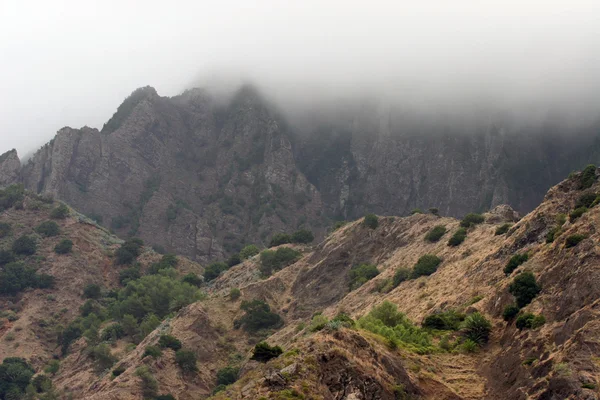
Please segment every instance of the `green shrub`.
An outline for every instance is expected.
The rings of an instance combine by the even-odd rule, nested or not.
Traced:
[[[67,206],[63,204],[60,204],[60,205],[56,207],[51,211],[50,216],[51,218],[56,219],[65,219],[69,214],[69,210]]]
[[[239,254],[240,253],[238,253],[230,256],[227,260],[227,262],[226,262],[229,267],[232,267],[241,263],[242,260]]]
[[[348,222],[343,220],[341,221],[336,221],[332,227],[331,230],[331,232],[334,232],[338,230],[344,226],[348,224]]]
[[[60,367],[60,361],[58,360],[50,360],[48,364],[44,370],[44,372],[50,374],[50,375],[54,375],[59,371]]]
[[[465,319],[465,315],[457,312],[453,310],[449,310],[449,311],[432,314],[427,316],[421,325],[425,328],[443,330],[458,330],[461,324]]]
[[[588,193],[590,192],[580,195],[575,204],[575,209],[582,207],[587,208],[591,208],[595,201],[598,196],[596,193]]]
[[[101,296],[101,287],[97,284],[92,283],[87,285],[86,285],[85,289],[84,287],[83,297],[89,299],[99,299]]]
[[[339,322],[344,326],[350,328],[355,326],[355,321],[348,315],[342,312],[339,312],[332,320],[332,322]]]
[[[520,308],[515,304],[510,304],[512,305],[507,305],[504,309],[503,313],[503,317],[504,321],[510,321],[514,319],[518,314],[520,310]]]
[[[294,243],[302,244],[306,244],[310,243],[314,241],[314,235],[311,231],[303,229],[304,230],[299,230],[293,233],[291,237],[291,242]]]
[[[561,231],[561,227],[556,226],[552,228],[551,228],[547,234],[546,237],[546,243],[551,243],[560,235]]]
[[[0,191],[0,211],[3,211],[11,207],[21,205],[24,198],[24,189],[23,185],[20,184],[16,185],[11,185]]]
[[[438,225],[431,229],[427,234],[426,233],[425,240],[426,240],[433,243],[439,241],[443,235],[447,232],[446,227],[443,225]]]
[[[194,352],[189,350],[181,349],[176,352],[175,360],[179,367],[185,372],[194,372],[198,371],[197,364],[197,358]]]
[[[529,259],[529,257],[528,253],[525,253],[521,254],[516,254],[512,256],[503,270],[506,275],[510,275],[514,270]]]
[[[130,238],[121,245],[119,249],[115,252],[116,260],[117,265],[123,265],[130,264],[137,259],[141,252],[143,245],[143,240],[136,238]]]
[[[124,365],[119,365],[112,370],[112,375],[113,377],[117,377],[124,373],[126,369]]]
[[[143,352],[142,358],[148,356],[156,359],[162,356],[162,351],[160,347],[150,345],[145,348],[144,354]]]
[[[229,297],[231,301],[234,301],[240,298],[241,294],[241,292],[239,288],[231,288],[230,290]]]
[[[271,239],[269,245],[269,247],[273,247],[285,244],[291,243],[292,237],[291,239],[291,235],[283,233],[276,233]]]
[[[35,372],[33,368],[29,365],[25,359],[14,357],[6,357],[0,365],[0,399],[13,400],[24,398],[25,391],[31,380]]]
[[[354,290],[363,285],[363,284],[377,276],[379,272],[376,266],[371,264],[360,264],[352,267],[349,272],[350,284],[350,290]]]
[[[313,316],[309,329],[310,332],[314,332],[322,330],[329,321],[327,317],[326,317],[320,313]]]
[[[57,223],[53,221],[45,221],[36,227],[36,232],[37,232],[42,235],[48,237],[56,236],[61,232]]]
[[[449,240],[448,242],[448,246],[456,247],[457,246],[461,244],[466,238],[467,234],[467,230],[463,227],[462,227],[458,229],[457,230]]]
[[[103,329],[102,333],[100,336],[102,341],[109,341],[113,342],[124,337],[125,333],[123,326],[119,323],[113,323]]]
[[[60,254],[67,254],[71,252],[73,246],[73,242],[71,240],[67,239],[62,239],[54,248],[55,253]]]
[[[178,265],[178,261],[176,255],[172,254],[164,254],[159,262],[154,263],[148,268],[147,273],[150,274],[158,274],[162,270],[168,269],[170,268],[174,268]]]
[[[37,275],[35,268],[26,266],[21,262],[13,262],[5,265],[0,271],[0,294],[14,295],[27,288],[44,288],[51,287],[53,283],[53,279],[50,275],[44,274]]]
[[[393,286],[394,288],[398,286],[401,283],[409,279],[411,274],[411,270],[407,268],[398,268],[395,273],[393,277]]]
[[[104,343],[96,346],[91,349],[90,354],[94,361],[95,365],[99,371],[103,371],[109,368],[117,361],[115,357],[111,355],[110,346]]]
[[[262,329],[266,329],[279,327],[282,323],[282,319],[278,314],[271,312],[270,306],[262,300],[253,300],[251,301],[243,301],[240,307],[245,313],[240,319],[236,321],[236,325],[244,328],[247,332],[254,333]]]
[[[14,254],[21,255],[34,255],[37,249],[37,245],[35,240],[32,236],[23,235],[14,241],[12,245],[12,250]]]
[[[585,235],[579,234],[575,234],[567,237],[565,241],[565,248],[571,248],[576,246],[582,241],[588,237]]]
[[[517,301],[517,305],[521,308],[527,305],[540,293],[541,289],[537,283],[534,275],[530,271],[525,271],[516,276],[509,287],[509,292],[514,295]]]
[[[485,220],[484,216],[480,214],[474,213],[469,213],[461,220],[460,225],[462,227],[468,228],[475,225],[483,223]]]
[[[5,222],[0,222],[0,238],[3,238],[9,235],[12,229],[10,224]]]
[[[119,272],[119,281],[121,285],[126,285],[128,282],[136,280],[140,278],[141,274],[140,269],[138,265],[128,268],[124,269]]]
[[[283,352],[282,348],[278,346],[271,346],[266,342],[263,341],[255,345],[251,359],[257,361],[265,363],[274,358],[280,356]]]
[[[209,282],[217,278],[218,276],[229,268],[228,265],[222,262],[213,262],[206,267],[204,271],[204,281]]]
[[[187,283],[193,286],[199,287],[203,282],[203,279],[197,275],[193,273],[188,273],[182,278],[182,282]]]
[[[442,261],[442,259],[434,255],[426,254],[419,258],[419,259],[413,268],[411,275],[412,278],[416,278],[420,276],[427,276],[432,274],[435,272]]]
[[[477,351],[479,347],[479,344],[471,339],[467,339],[463,341],[463,342],[460,346],[460,350],[464,352],[465,353],[473,353]]]
[[[152,374],[148,366],[144,365],[136,368],[136,375],[141,379],[142,383],[142,394],[144,398],[149,399],[153,398],[156,396],[158,389],[158,383]]]
[[[51,275],[42,273],[43,274],[37,274],[35,275],[35,279],[33,287],[43,289],[51,288],[53,287],[55,282],[55,278]]]
[[[582,172],[580,178],[580,189],[586,189],[590,187],[595,183],[596,179],[596,166],[592,164],[589,164]]]
[[[580,207],[574,210],[569,214],[569,218],[570,222],[574,222],[585,213],[589,210],[585,207]]]
[[[407,319],[405,315],[397,310],[397,306],[385,300],[381,305],[373,308],[369,314],[360,318],[357,322],[359,328],[367,330],[383,337],[389,341],[394,347],[401,343],[406,348],[421,354],[429,353],[434,350],[431,341],[431,337],[426,330],[415,326]]]
[[[519,316],[516,321],[516,326],[519,330],[526,329],[536,329],[542,326],[545,322],[545,317],[542,315],[535,315],[531,313],[524,313]]]
[[[180,340],[171,335],[165,334],[164,334],[160,336],[158,343],[161,348],[169,348],[175,351],[179,350],[182,348],[182,344]]]
[[[463,326],[463,334],[466,338],[471,340],[481,345],[487,343],[489,340],[490,333],[492,328],[491,324],[484,316],[477,312],[468,315],[465,319]]]
[[[416,208],[411,210],[410,215],[421,214],[423,214],[423,212],[420,208]]]
[[[241,250],[239,254],[240,258],[243,260],[247,259],[256,255],[260,252],[260,251],[257,246],[253,245],[248,245]]]
[[[439,209],[434,207],[430,208],[428,210],[432,215],[439,216]]]
[[[495,232],[495,235],[502,235],[508,232],[508,231],[512,225],[509,223],[505,223],[497,228]]]
[[[239,368],[231,366],[226,367],[221,369],[217,372],[217,385],[229,385],[235,383],[238,377],[239,372]]]
[[[368,214],[364,217],[363,224],[366,226],[371,229],[376,229],[378,226],[378,217],[374,214]]]
[[[274,251],[272,250],[266,250],[260,253],[260,260],[261,264],[259,268],[263,276],[270,276],[275,271],[277,271],[290,265],[297,261],[300,257],[301,253],[288,247],[281,247]]]
[[[15,260],[14,254],[10,251],[4,250],[0,250],[0,266],[5,265],[9,263],[14,262]]]

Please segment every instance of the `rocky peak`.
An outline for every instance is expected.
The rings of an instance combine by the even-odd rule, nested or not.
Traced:
[[[16,149],[13,149],[1,155],[0,156],[0,187],[19,182],[21,163],[17,153]]]

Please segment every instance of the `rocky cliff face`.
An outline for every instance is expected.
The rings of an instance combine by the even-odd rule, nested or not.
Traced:
[[[391,215],[405,215],[415,208],[437,207],[445,215],[460,216],[475,210],[483,211],[505,202],[522,212],[530,211],[541,199],[546,189],[574,169],[594,160],[594,139],[599,132],[592,126],[574,142],[559,125],[524,127],[508,120],[457,120],[446,118],[425,119],[381,104],[369,104],[324,116],[319,112],[299,119],[285,118],[251,87],[243,87],[228,102],[219,101],[203,90],[194,89],[172,98],[160,97],[152,87],[138,89],[123,103],[101,131],[85,127],[81,129],[64,128],[25,165],[18,177],[16,154],[10,153],[0,165],[0,183],[20,180],[31,190],[51,193],[123,235],[137,235],[151,243],[204,262],[222,258],[251,242],[264,244],[273,233],[293,231],[299,227],[312,228],[321,239],[328,218],[356,219],[368,212]]]
[[[0,155],[0,187],[8,185],[19,181],[20,177],[20,173],[21,165],[19,158],[15,149],[14,149]]]

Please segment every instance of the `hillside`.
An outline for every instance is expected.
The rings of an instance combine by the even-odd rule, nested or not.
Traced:
[[[535,210],[520,219],[509,207],[500,206],[482,216],[472,215],[460,221],[450,217],[416,213],[408,217],[369,217],[341,226],[316,246],[286,244],[270,249],[282,254],[276,263],[264,254],[251,256],[200,287],[208,293],[195,302],[169,313],[156,328],[140,340],[127,334],[108,337],[104,343],[87,335],[71,343],[52,379],[57,393],[74,398],[105,399],[178,398],[265,399],[598,399],[598,332],[599,292],[598,235],[596,227],[600,221],[598,169],[590,167],[553,187]],[[6,337],[21,320],[24,333],[35,327],[29,312],[36,303],[23,303],[22,312],[0,339],[1,354],[24,356],[37,366],[44,365],[43,358],[14,346]],[[62,292],[58,289],[28,289],[21,299],[53,305],[46,294],[54,294],[59,305],[68,300],[81,305],[80,292]],[[58,275],[56,262],[48,256],[39,272],[49,271]],[[70,217],[60,224],[65,234],[81,224]],[[9,209],[2,214],[22,218],[33,213],[26,210]],[[112,356],[104,363],[97,353],[98,346],[107,346]],[[102,314],[104,306],[115,311],[105,297],[97,300],[101,307],[92,312]],[[451,239],[461,227],[465,226],[465,240]],[[260,353],[254,346],[262,340],[283,350],[263,346]],[[91,231],[109,238],[104,230],[84,224]],[[114,325],[110,320],[103,321],[97,334]],[[130,283],[118,297],[119,301],[136,286]],[[102,272],[105,286],[119,284]],[[106,261],[106,272],[114,269],[114,261]]]
[[[413,209],[435,207],[444,215],[460,217],[471,211],[484,211],[505,203],[522,213],[530,212],[541,200],[547,189],[575,169],[598,159],[597,124],[575,128],[552,118],[534,123],[521,123],[508,116],[489,115],[424,118],[376,101],[351,100],[339,110],[314,110],[302,116],[284,114],[251,86],[242,87],[227,100],[200,89],[189,90],[176,97],[162,97],[151,87],[137,89],[121,105],[102,129],[65,127],[22,166],[14,150],[0,157],[0,185],[21,182],[34,193],[49,193],[122,236],[137,236],[149,243],[205,263],[226,258],[250,243],[265,246],[273,234],[308,228],[321,240],[332,220],[354,220],[369,212],[385,215],[408,215]]]

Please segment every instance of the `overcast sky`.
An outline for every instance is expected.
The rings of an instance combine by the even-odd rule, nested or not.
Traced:
[[[0,152],[15,147],[23,154],[40,146],[65,125],[76,127],[86,125],[100,128],[116,109],[120,102],[137,87],[151,85],[162,95],[175,95],[193,83],[251,79],[281,98],[299,93],[309,95],[314,91],[345,95],[369,88],[398,94],[406,99],[433,98],[450,103],[459,98],[485,94],[497,100],[520,107],[520,101],[542,101],[563,107],[600,111],[599,103],[592,102],[600,91],[600,0],[441,1],[263,0],[168,1],[140,0],[0,0]]]

